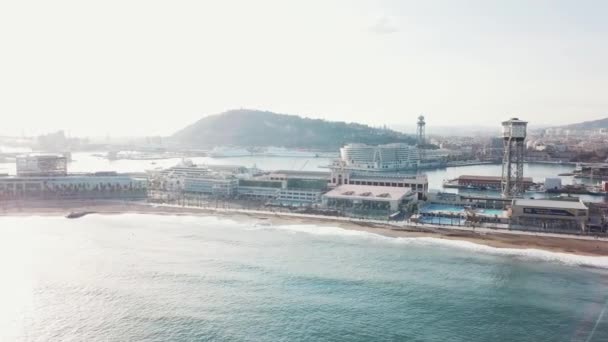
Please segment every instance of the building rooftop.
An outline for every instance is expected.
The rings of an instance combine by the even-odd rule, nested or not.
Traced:
[[[128,173],[75,173],[71,174],[68,174],[64,176],[21,176],[0,174],[0,181],[7,182],[26,182],[49,181],[70,181],[74,180],[83,181],[108,180],[125,179],[145,179],[145,175],[132,174]]]
[[[283,174],[293,176],[312,176],[325,177],[329,177],[331,173],[324,171],[310,171],[288,170],[275,170],[277,171],[272,171],[269,173],[274,174]]]
[[[363,143],[349,143],[345,145],[341,148],[365,147],[368,148],[374,148],[378,147],[383,148],[390,147],[388,148],[401,147],[415,147],[414,145],[410,145],[405,143],[392,143],[375,145],[371,145]]]
[[[47,153],[31,152],[33,153],[28,153],[17,155],[17,158],[67,158],[63,155],[58,153]]]
[[[413,193],[411,189],[406,187],[401,188],[393,187],[374,186],[354,185],[343,185],[335,188],[324,195],[324,196],[334,198],[339,198],[377,200],[383,200],[387,201],[392,200],[398,200]]]
[[[233,171],[246,171],[247,167],[241,165],[237,165],[217,164],[216,165],[212,164],[206,164],[200,166],[205,167],[211,170]]]
[[[407,174],[389,173],[391,172],[385,173],[378,172],[374,173],[354,173],[349,177],[352,179],[363,180],[361,179],[370,180],[380,180],[384,181],[392,179],[397,180],[414,180],[427,181],[428,179],[426,175],[417,175]]]
[[[526,124],[529,122],[524,121],[514,117],[508,120],[502,122],[503,125],[512,123],[517,124]]]
[[[573,201],[553,200],[531,199],[513,199],[513,205],[529,207],[551,208],[568,209],[577,209],[586,210],[587,206],[583,203],[579,201]]]
[[[462,175],[457,178],[461,180],[464,179],[476,180],[480,180],[493,181],[500,180],[503,178],[500,176],[491,176],[471,175]],[[526,182],[533,182],[533,179],[530,177],[523,177],[523,181]]]

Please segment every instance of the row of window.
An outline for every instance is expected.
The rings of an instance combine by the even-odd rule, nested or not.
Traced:
[[[408,187],[415,190],[418,189],[420,190],[425,188],[422,184],[414,184],[389,182],[385,182],[363,181],[356,181],[345,179],[344,184],[360,185],[375,186],[401,187]],[[336,180],[334,177],[333,181],[335,184]]]
[[[318,199],[316,197],[302,196],[284,196],[282,195],[278,198],[281,199],[299,200],[314,200]]]
[[[288,191],[281,192],[281,195],[298,195],[314,197],[318,196],[318,193],[316,192],[305,192],[289,191]]]
[[[212,186],[234,187],[237,184],[234,182],[223,182],[207,181],[187,180],[186,183],[187,184],[205,185]]]

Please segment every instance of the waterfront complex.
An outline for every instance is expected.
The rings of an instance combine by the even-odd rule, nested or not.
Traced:
[[[324,207],[340,210],[349,209],[360,212],[364,211],[369,215],[374,215],[387,217],[387,213],[395,217],[407,210],[407,205],[417,202],[417,196],[408,188],[402,188],[359,185],[342,185],[335,188],[323,195],[323,203]]]
[[[67,157],[60,155],[46,154],[30,154],[28,155],[21,155],[16,157],[16,166],[17,176],[22,176],[26,177],[31,176],[40,176],[44,177],[51,176],[67,176]]]
[[[310,206],[320,202],[322,193],[328,189],[329,172],[303,172],[282,170],[278,171],[266,172],[253,168],[246,168],[241,166],[223,165],[197,165],[191,162],[186,161],[174,167],[166,169],[148,171],[149,191],[153,198],[175,199],[182,197],[190,197],[211,196],[216,198],[240,200],[261,201],[268,204],[281,205],[288,205],[301,207]]]
[[[417,147],[401,143],[390,144],[374,146],[363,144],[348,144],[340,149],[340,160],[346,168],[354,170],[371,170],[388,171],[409,170],[418,168],[420,161],[420,154]]]
[[[197,164],[185,158],[175,166],[149,170],[144,174],[122,174],[114,172],[69,173],[67,167],[68,159],[63,155],[30,154],[16,157],[16,176],[0,175],[0,200],[59,199],[145,199],[150,202],[204,205],[210,204],[271,210],[276,207],[294,212],[347,217],[404,220],[425,224],[430,223],[458,225],[481,224],[501,225],[505,228],[571,233],[606,231],[607,208],[591,203],[583,203],[576,197],[522,201],[518,196],[498,196],[506,181],[528,191],[544,191],[553,193],[563,191],[560,179],[545,179],[544,186],[534,183],[532,178],[522,176],[521,143],[525,137],[523,121],[513,119],[503,123],[505,142],[517,141],[512,151],[505,147],[505,169],[518,172],[505,172],[502,176],[464,175],[444,182],[442,187],[476,191],[476,193],[452,193],[429,191],[429,178],[420,169],[425,162],[448,159],[440,156],[446,149],[422,150],[420,146],[397,143],[380,145],[348,144],[340,148],[340,156],[325,167],[327,171],[285,170],[265,170],[237,165],[217,165]],[[268,151],[282,151],[270,148],[264,156],[275,156]],[[596,170],[590,170],[591,174],[601,174]],[[480,192],[493,191],[494,195]],[[309,154],[310,159],[317,156]]]
[[[110,172],[76,173],[67,173],[66,157],[58,155],[49,155],[33,154],[16,157],[17,176],[6,175],[0,176],[0,200],[12,200],[25,199],[29,200],[44,199],[99,199],[103,198],[140,199],[146,198],[147,181],[145,176]]]

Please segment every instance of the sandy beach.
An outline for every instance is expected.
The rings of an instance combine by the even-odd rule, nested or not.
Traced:
[[[400,227],[380,223],[348,221],[315,217],[294,217],[286,214],[269,212],[259,213],[236,212],[201,208],[154,205],[142,202],[100,201],[61,201],[53,202],[45,201],[43,202],[13,203],[0,205],[0,216],[42,216],[46,215],[63,216],[71,212],[89,212],[99,214],[124,214],[129,213],[167,215],[204,215],[224,217],[237,221],[250,222],[263,219],[273,225],[287,225],[310,224],[337,227],[350,230],[364,231],[389,237],[432,237],[453,240],[460,240],[500,248],[537,249],[549,251],[592,256],[608,256],[608,241],[591,239],[586,240],[563,237],[510,234],[499,232],[460,230],[443,228],[414,226]]]

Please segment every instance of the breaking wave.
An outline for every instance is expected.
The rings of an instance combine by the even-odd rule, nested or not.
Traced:
[[[334,226],[307,224],[279,225],[259,225],[254,222],[238,221],[219,216],[173,215],[163,215],[133,214],[129,213],[120,215],[89,215],[83,219],[72,221],[73,224],[80,224],[89,220],[102,221],[119,221],[123,224],[128,223],[138,226],[143,220],[167,226],[174,226],[176,222],[199,226],[207,228],[212,227],[221,229],[225,225],[250,230],[278,230],[296,233],[301,233],[326,236],[346,237],[379,241],[388,243],[424,246],[440,246],[494,255],[498,255],[526,259],[540,260],[550,262],[555,262],[568,265],[608,269],[608,256],[590,256],[526,248],[506,248],[489,246],[468,241],[447,239],[436,237],[389,237],[365,231],[346,229]],[[7,216],[1,218],[3,225],[9,226],[23,224],[24,220],[38,221],[59,220],[65,220],[61,217],[47,216]]]
[[[425,245],[440,246],[494,255],[499,255],[520,258],[539,260],[550,262],[556,262],[567,265],[599,268],[608,269],[608,256],[590,256],[526,248],[509,248],[495,247],[462,240],[455,240],[433,237],[398,237],[394,238],[364,231],[344,229],[339,227],[312,225],[279,225],[281,226],[256,227],[260,229],[272,229],[326,236],[333,236],[356,237],[368,239],[381,240],[391,243],[425,246]]]

